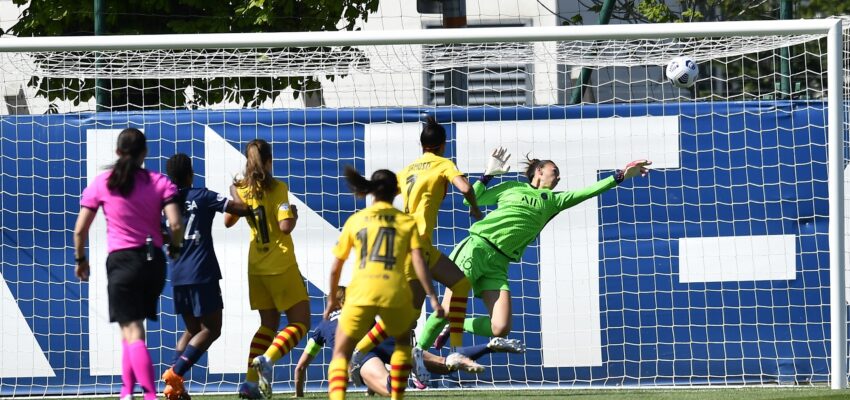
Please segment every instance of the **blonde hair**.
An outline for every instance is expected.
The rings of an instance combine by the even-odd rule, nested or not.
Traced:
[[[263,194],[273,188],[275,184],[275,180],[271,174],[266,171],[265,166],[272,158],[271,147],[269,143],[261,139],[253,139],[246,147],[245,152],[247,161],[246,162],[245,170],[241,179],[234,179],[234,185],[240,188],[249,188],[249,197],[261,199]]]

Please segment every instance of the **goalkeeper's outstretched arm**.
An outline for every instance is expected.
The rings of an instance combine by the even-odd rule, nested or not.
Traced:
[[[648,160],[635,160],[626,165],[624,169],[615,171],[613,176],[603,179],[587,187],[573,191],[557,193],[556,196],[559,208],[562,210],[572,207],[588,199],[596,196],[612,188],[626,180],[639,175],[646,176],[649,171],[647,167],[653,163]]]

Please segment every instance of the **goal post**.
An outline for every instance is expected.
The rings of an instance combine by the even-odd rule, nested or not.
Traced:
[[[345,46],[474,43],[559,41],[578,40],[616,40],[690,38],[736,36],[793,35],[827,35],[836,25],[841,29],[841,19],[820,20],[698,22],[675,24],[646,24],[534,27],[490,27],[459,30],[455,29],[400,30],[396,31],[344,31],[177,35],[173,34],[155,35],[119,35],[76,37],[28,37],[4,38],[3,52],[50,51],[144,50],[163,49],[228,49]]]
[[[0,331],[0,396],[116,394],[121,382],[117,329],[106,321],[105,225],[99,216],[88,245],[93,270],[90,284],[73,278],[72,234],[81,189],[113,159],[115,135],[126,126],[141,128],[149,139],[148,168],[163,171],[167,157],[179,151],[192,155],[196,184],[223,193],[245,164],[241,153],[249,140],[262,137],[273,145],[275,175],[287,182],[301,216],[293,237],[300,269],[309,288],[313,327],[320,322],[336,235],[346,218],[366,204],[349,194],[340,171],[347,164],[367,173],[383,167],[397,170],[420,155],[418,137],[424,114],[434,115],[448,130],[447,155],[474,181],[483,170],[486,149],[503,144],[514,154],[511,171],[521,171],[523,155],[552,159],[562,171],[558,190],[577,189],[605,177],[631,159],[650,157],[656,170],[557,215],[508,272],[513,300],[513,337],[528,344],[527,354],[494,354],[482,360],[488,371],[479,376],[454,373],[436,381],[440,387],[602,387],[678,385],[716,386],[827,383],[835,390],[848,387],[847,324],[844,172],[847,156],[850,32],[840,19],[665,24],[229,34],[0,38],[0,76],[7,94],[22,92],[35,115],[0,115],[0,221],[5,229],[0,251]],[[186,378],[190,393],[233,392],[243,378],[249,342],[258,322],[247,301],[247,226],[225,230],[217,221],[212,232],[223,274],[224,324],[221,337]],[[158,374],[170,364],[183,321],[174,312],[170,283],[162,294],[160,321],[148,323],[148,344]],[[457,191],[451,191],[442,205],[434,242],[447,256],[472,223]],[[662,74],[665,63],[679,54],[690,56],[700,64],[700,77],[694,89],[675,89]],[[294,367],[304,343],[274,367],[275,391],[291,390]],[[792,48],[792,98],[771,85],[779,81],[778,49]],[[569,104],[575,72],[585,67],[595,71],[584,104]],[[330,352],[322,352],[307,372],[308,388],[322,391]],[[95,113],[94,82],[123,103]],[[488,312],[479,300],[470,300],[469,314],[480,317]],[[464,78],[464,84],[452,88],[447,71]],[[466,334],[465,344],[483,344],[486,340]],[[302,96],[309,96],[321,107],[303,107]],[[464,90],[462,105],[446,93]],[[525,181],[523,174],[511,172],[502,179]]]
[[[830,163],[829,172],[830,202],[830,297],[832,370],[830,386],[834,389],[847,389],[847,316],[845,291],[846,283],[845,248],[844,243],[845,227],[844,210],[841,198],[844,194],[844,160],[845,156],[844,93],[845,79],[842,32],[842,25],[840,21],[834,21],[827,34],[827,47],[831,49],[828,58],[828,102],[830,110],[828,132]]]

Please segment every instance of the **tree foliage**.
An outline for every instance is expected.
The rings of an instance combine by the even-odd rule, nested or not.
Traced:
[[[777,19],[778,0],[632,0],[614,0],[612,19],[633,23],[695,22],[703,21]],[[601,10],[606,0],[578,0],[581,8],[596,12]],[[567,22],[582,23],[579,17],[578,21],[571,19]],[[813,0],[828,2],[832,0]]]
[[[369,13],[377,10],[379,0],[231,0],[227,1],[193,0],[128,0],[114,1],[104,0],[104,34],[117,35],[275,32],[353,30],[358,20],[367,20]],[[126,80],[113,79],[103,82],[109,97],[107,107],[131,109],[184,107],[188,101],[200,105],[214,104],[227,101],[250,107],[276,97],[286,88],[294,89],[295,96],[320,87],[317,77],[299,77],[251,78],[241,77],[218,77],[207,79],[144,79]],[[37,36],[85,36],[94,34],[94,19],[93,0],[12,0],[17,6],[26,6],[17,22],[8,32],[20,37]],[[68,100],[76,104],[90,100],[95,94],[93,79],[65,79],[32,77],[29,84],[38,89],[38,94],[52,100]],[[186,99],[185,89],[188,85],[194,87],[193,99]]]

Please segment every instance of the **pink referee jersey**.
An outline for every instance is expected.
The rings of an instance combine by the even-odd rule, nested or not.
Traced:
[[[107,187],[107,180],[113,171],[107,171],[97,176],[84,190],[79,205],[97,211],[102,205],[107,223],[107,245],[109,253],[119,250],[144,246],[147,237],[151,235],[154,246],[160,247],[164,244],[161,232],[161,217],[163,207],[175,198],[177,191],[176,187],[165,175],[155,172],[142,169],[136,172],[133,190],[126,198],[117,191],[110,191]]]

